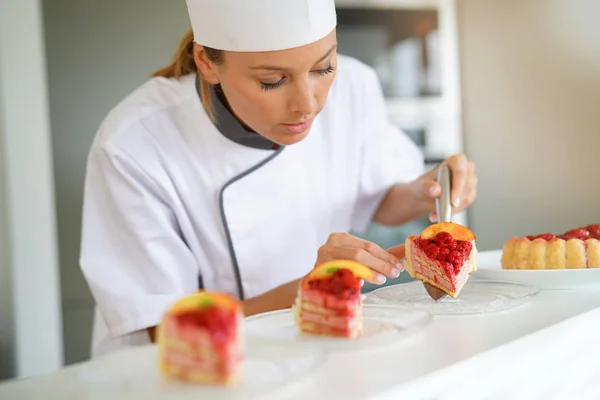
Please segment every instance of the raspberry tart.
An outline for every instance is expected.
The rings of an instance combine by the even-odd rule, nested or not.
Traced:
[[[203,384],[232,385],[237,383],[243,359],[242,324],[242,312],[240,303],[225,293],[201,292],[186,297],[175,304],[165,315],[158,329],[159,369],[164,375],[174,379]]]
[[[316,267],[301,281],[295,304],[293,308],[296,324],[301,332],[305,333],[346,338],[356,338],[362,335],[362,301],[361,292],[362,280],[370,278],[372,273],[370,269],[363,265],[352,261],[331,261]]]
[[[519,237],[510,238],[504,245],[501,259],[502,269],[573,269],[600,268],[600,224],[594,224],[570,230],[562,235],[556,235],[549,233],[535,236]]]
[[[456,299],[472,272],[476,270],[476,260],[477,250],[475,244],[475,236],[469,229],[461,225],[450,222],[444,222],[431,225],[424,230],[420,236],[416,235],[409,236],[405,241],[406,255],[404,262],[405,268],[409,275],[441,290]]]

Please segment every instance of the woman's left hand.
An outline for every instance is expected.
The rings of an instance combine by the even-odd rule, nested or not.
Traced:
[[[451,189],[451,201],[453,214],[460,212],[467,208],[475,200],[477,189],[477,177],[475,173],[475,165],[463,154],[457,154],[448,158],[439,166],[424,174],[418,180],[421,186],[424,200],[428,202],[431,211],[429,217],[432,222],[438,221],[435,209],[435,199],[441,195],[441,188],[437,181],[437,176],[439,168],[443,165],[447,165],[450,171],[452,188]]]

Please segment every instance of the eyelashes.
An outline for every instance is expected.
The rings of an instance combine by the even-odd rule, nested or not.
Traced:
[[[260,82],[261,88],[261,89],[266,91],[271,90],[273,90],[279,88],[284,82],[284,78],[282,78],[282,79],[275,83],[266,83]]]
[[[333,72],[335,69],[336,68],[332,65],[330,65],[326,68],[321,70],[313,71],[316,73],[321,76],[326,75]]]
[[[261,89],[266,91],[271,90],[277,89],[285,83],[285,78],[281,78],[278,82],[274,83],[266,83],[260,82],[261,88]],[[331,73],[335,71],[335,67],[333,65],[329,65],[327,68],[319,70],[313,71],[311,72],[320,76],[324,76]]]

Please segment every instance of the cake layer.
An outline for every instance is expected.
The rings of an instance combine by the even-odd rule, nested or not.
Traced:
[[[310,289],[300,287],[296,301],[298,317],[299,321],[307,321],[315,324],[319,324],[332,329],[340,329],[342,330],[355,329],[357,324],[361,321],[362,310],[360,296],[350,300],[340,300],[329,294]],[[335,304],[335,308],[330,307],[332,303]]]
[[[337,304],[338,307],[331,307],[329,302],[321,300],[313,294],[306,296],[306,289],[298,296],[299,303],[305,304],[308,309],[315,313],[326,315],[351,316],[361,311],[361,303],[359,298],[351,301],[346,301],[346,307],[339,307],[341,304]]]
[[[460,293],[468,280],[470,271],[471,271],[472,267],[471,268],[472,262],[468,261],[457,277],[456,282],[452,288],[439,281],[437,281],[416,271],[416,278],[447,293],[449,295],[454,298],[457,298]]]
[[[240,370],[238,369],[229,373],[225,373],[217,371],[212,371],[200,368],[183,368],[175,364],[161,364],[161,372],[166,376],[179,380],[187,382],[203,384],[220,384],[231,385],[237,382],[241,374]]]
[[[322,313],[314,313],[304,302],[300,308],[299,318],[303,321],[307,321],[320,324],[326,326],[336,329],[354,329],[360,323],[361,317],[361,313],[357,313],[351,316],[343,315],[326,315]]]
[[[449,277],[439,264],[429,261],[427,258],[420,254],[418,249],[415,249],[411,261],[412,265],[414,265],[414,269],[415,275],[419,275],[426,278],[430,281],[448,290],[453,291],[456,289],[456,283],[454,277]]]
[[[345,310],[352,312],[360,307],[360,295],[349,299],[340,299],[333,294],[311,289],[303,288],[301,294],[303,300],[314,304],[325,309],[338,310]]]
[[[184,353],[168,348],[162,349],[162,358],[165,363],[169,365],[176,365],[181,368],[201,370],[207,372],[215,372],[230,373],[235,371],[238,363],[242,360],[241,355],[232,352],[226,355],[221,354],[217,352],[210,352],[203,348],[202,355],[190,353]],[[206,357],[203,355],[210,355]]]
[[[531,239],[527,237],[513,237],[506,242],[503,248],[501,260],[502,268],[507,269],[571,269],[600,268],[600,241],[594,238],[584,239],[586,240],[576,238],[566,239],[555,237],[548,240],[538,237]]]
[[[175,318],[168,317],[164,319],[161,327],[162,331],[161,334],[163,343],[168,346],[173,346],[183,352],[187,351],[189,352],[208,351],[214,349],[218,349],[222,352],[228,352],[238,351],[240,335],[239,329],[236,329],[237,337],[228,337],[223,333],[219,331],[212,331],[203,327],[185,326],[181,326]]]
[[[362,320],[358,323],[354,329],[338,329],[326,326],[316,323],[309,321],[305,321],[303,320],[299,322],[299,327],[302,332],[313,334],[340,337],[351,338],[355,338],[359,337],[362,333]]]
[[[358,337],[362,331],[362,302],[360,296],[351,296],[348,298],[341,298],[331,293],[311,288],[306,285],[301,284],[298,290],[298,294],[296,300],[293,310],[297,326],[301,332],[313,334],[350,338]]]

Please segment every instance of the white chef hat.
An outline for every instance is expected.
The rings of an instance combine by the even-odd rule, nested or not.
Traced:
[[[282,50],[302,46],[317,41],[330,33],[335,28],[337,21],[334,0],[186,0],[195,43],[216,49],[245,52]]]

